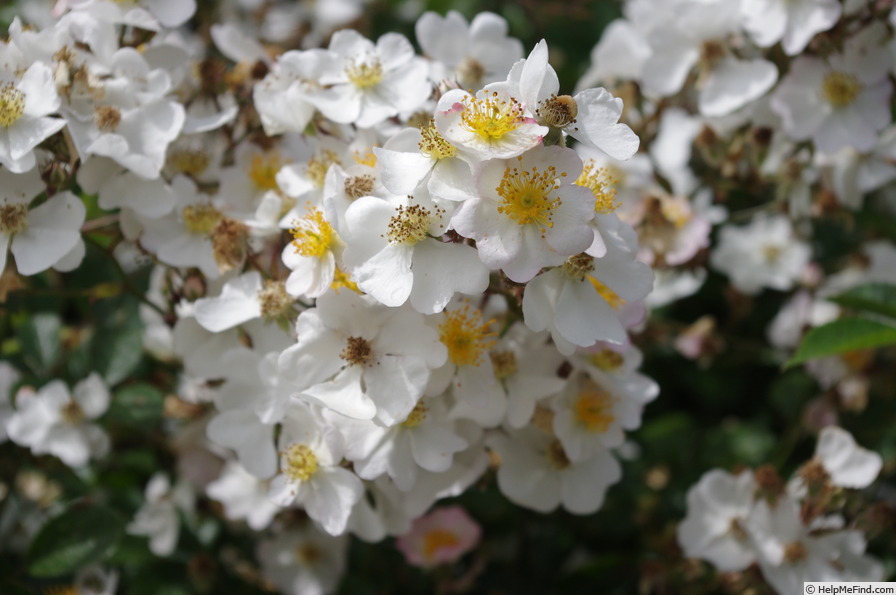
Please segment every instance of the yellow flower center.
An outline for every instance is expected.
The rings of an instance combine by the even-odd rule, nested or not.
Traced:
[[[518,168],[506,168],[499,185],[496,190],[502,200],[497,210],[520,225],[534,224],[543,229],[553,227],[552,213],[562,203],[559,198],[550,196],[552,192],[559,187],[558,172],[554,166],[550,166],[541,172],[534,166],[529,171]],[[565,177],[567,172],[560,172],[559,177]],[[517,161],[521,162],[523,158],[519,157]]]
[[[606,214],[616,211],[621,205],[617,198],[617,192],[615,186],[617,180],[607,168],[598,167],[595,160],[589,159],[584,162],[582,171],[574,183],[590,189],[595,196],[595,213]]]
[[[341,288],[346,288],[359,294],[362,293],[355,282],[351,280],[349,275],[337,267],[334,272],[334,277],[330,287],[338,293]]]
[[[489,353],[490,358],[493,366],[495,377],[499,380],[504,380],[515,374],[518,370],[518,363],[514,352],[509,351],[493,351]]]
[[[427,209],[418,205],[398,206],[396,214],[390,219],[386,235],[391,244],[415,245],[427,237],[429,228],[433,219],[433,214]],[[437,214],[440,209],[436,208]]]
[[[354,176],[346,178],[344,184],[344,190],[346,194],[354,200],[361,197],[370,195],[373,191],[375,181],[373,175],[363,175],[361,176]]]
[[[0,84],[0,127],[8,127],[21,118],[24,113],[25,99],[25,94],[10,83]]]
[[[67,423],[72,425],[81,423],[85,417],[83,410],[79,404],[75,401],[71,400],[64,405],[61,409],[60,414],[63,420]]]
[[[408,428],[412,428],[420,426],[425,421],[426,417],[427,408],[421,399],[403,422],[401,422],[401,426]]]
[[[258,299],[260,303],[262,316],[268,319],[276,318],[286,313],[292,305],[294,300],[286,291],[284,282],[270,280],[265,282],[262,288],[258,293]]]
[[[587,278],[601,297],[614,309],[618,309],[624,305],[627,302],[611,289],[592,276],[588,276]]]
[[[318,469],[318,461],[316,455],[307,445],[294,443],[289,446],[286,451],[282,453],[283,459],[283,472],[291,481],[307,481]]]
[[[481,312],[477,309],[471,309],[468,304],[460,308],[445,312],[445,319],[439,326],[440,340],[447,347],[449,358],[457,366],[467,365],[478,366],[482,360],[482,355],[494,346],[497,333],[489,331],[492,321],[483,322]]]
[[[330,166],[341,162],[338,157],[333,151],[327,150],[323,150],[319,156],[312,157],[308,162],[307,167],[307,176],[316,188],[323,188],[326,176]]]
[[[435,125],[434,120],[430,119],[429,123],[421,127],[421,139],[418,145],[422,153],[430,158],[438,160],[455,156],[458,150],[442,136],[438,131]]]
[[[615,400],[612,396],[603,390],[593,382],[588,381],[577,397],[573,405],[573,412],[576,420],[590,432],[604,433],[615,420],[612,411]]]
[[[373,353],[371,344],[365,339],[361,337],[356,337],[352,336],[347,339],[346,346],[340,354],[341,358],[348,362],[349,365],[364,365],[370,362],[373,358]]]
[[[422,549],[423,556],[428,560],[432,560],[439,550],[456,547],[460,544],[459,538],[449,530],[437,528],[427,532],[423,538]]]
[[[182,215],[185,226],[189,232],[198,235],[209,235],[223,218],[222,214],[212,206],[207,204],[195,204],[185,207],[182,211]]]
[[[503,137],[507,134],[514,131],[526,121],[522,105],[513,98],[500,98],[497,92],[493,92],[483,98],[471,97],[461,115],[461,126],[478,135],[485,141],[490,143]]]
[[[862,85],[854,75],[837,71],[833,71],[826,75],[822,82],[822,88],[823,94],[826,100],[835,107],[841,108],[852,104],[862,89]]]
[[[624,357],[617,352],[606,348],[590,355],[588,359],[596,367],[604,371],[610,372],[618,370],[624,363]]]
[[[375,167],[377,163],[377,159],[376,155],[372,150],[368,149],[363,155],[358,151],[353,151],[353,158],[355,162],[359,164],[364,165],[371,167]]]
[[[105,105],[100,105],[95,107],[94,112],[94,123],[99,130],[103,132],[112,132],[117,128],[121,121],[121,112],[113,106]]]
[[[210,163],[211,159],[209,155],[203,151],[199,150],[177,150],[170,153],[167,161],[169,166],[176,171],[182,173],[195,177],[205,171]]]
[[[294,221],[290,232],[293,237],[292,243],[298,253],[304,256],[321,258],[330,250],[334,239],[334,230],[324,217],[323,213],[315,207],[308,207],[308,214],[304,217]]]
[[[21,203],[15,204],[5,204],[0,207],[0,232],[10,236],[23,231],[27,226],[28,205]]]
[[[257,154],[252,155],[250,163],[247,169],[247,173],[255,186],[259,191],[278,190],[278,185],[275,177],[285,163],[278,151],[272,151],[266,154]]]
[[[783,253],[783,249],[779,246],[774,244],[767,244],[762,247],[762,252],[765,262],[769,264],[773,264],[777,262],[780,258]]]
[[[376,85],[383,79],[383,70],[382,65],[379,59],[374,57],[368,60],[350,60],[345,68],[345,72],[350,82],[360,89],[366,89]]]

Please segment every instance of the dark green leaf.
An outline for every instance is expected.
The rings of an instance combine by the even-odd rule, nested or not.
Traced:
[[[793,358],[785,366],[789,368],[809,360],[843,353],[854,350],[869,349],[896,344],[896,327],[891,326],[863,318],[843,318],[813,329],[807,333]]]
[[[100,372],[107,383],[111,385],[117,384],[128,377],[138,366],[142,357],[142,325],[138,316],[135,314],[130,316],[123,316],[115,323],[111,321],[104,321],[93,338],[91,351],[95,369]]]
[[[153,386],[146,384],[136,384],[123,387],[114,393],[108,414],[109,419],[122,423],[140,426],[145,429],[151,427],[159,421],[163,412],[164,395]]]
[[[113,510],[100,506],[72,508],[47,522],[36,536],[28,552],[28,570],[35,577],[50,577],[64,575],[98,562],[111,554],[124,533],[124,522]]]
[[[61,323],[60,319],[56,314],[43,312],[29,316],[18,329],[18,334],[22,347],[23,357],[28,366],[39,376],[48,375],[59,356],[60,352],[60,337]]]
[[[890,317],[896,318],[896,285],[883,283],[871,283],[854,288],[830,299],[834,302],[846,307],[858,310],[862,310]]]

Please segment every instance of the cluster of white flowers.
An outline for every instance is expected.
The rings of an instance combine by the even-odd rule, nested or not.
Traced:
[[[403,533],[440,498],[459,495],[488,469],[497,467],[497,484],[511,501],[541,511],[595,512],[622,471],[615,454],[659,388],[637,371],[642,359],[627,332],[642,321],[654,274],[639,257],[637,234],[615,212],[620,205],[606,162],[632,158],[640,141],[622,122],[623,102],[601,87],[563,95],[543,40],[526,56],[500,16],[484,12],[469,23],[457,13],[422,15],[416,29],[424,58],[402,34],[386,34],[374,42],[349,29],[333,33],[328,46],[273,54],[234,24],[212,26],[210,37],[227,62],[206,56],[199,39],[180,26],[192,15],[194,3],[147,1],[144,5],[68,0],[41,29],[14,22],[2,46],[0,102],[0,233],[21,276],[75,269],[85,256],[83,199],[73,189],[96,195],[99,210],[113,213],[122,238],[114,253],[126,273],[155,261],[150,301],[169,316],[145,308],[146,348],[158,357],[183,361],[181,400],[195,404],[195,423],[179,430],[176,449],[210,451],[225,461],[216,477],[189,472],[191,456],[184,454],[184,479],[155,474],[128,532],[148,536],[153,553],[168,556],[177,545],[180,512],[193,508],[197,488],[221,503],[227,517],[271,534],[258,549],[265,574],[287,592],[315,593],[332,590],[344,565],[346,532],[371,542]],[[15,393],[15,409],[1,411],[10,440],[78,468],[107,452],[110,440],[93,421],[109,407],[109,388],[94,374],[69,391],[61,381]],[[313,525],[275,520],[283,509],[303,509]]]
[[[857,445],[851,435],[840,427],[828,426],[820,433],[814,457],[802,466],[794,477],[784,485],[773,470],[766,468],[734,474],[718,469],[710,471],[687,493],[688,515],[679,526],[678,539],[687,556],[707,560],[724,572],[742,571],[755,562],[767,581],[780,593],[790,593],[801,588],[804,581],[881,581],[884,573],[883,564],[865,553],[866,540],[862,529],[847,525],[842,515],[835,511],[842,507],[844,490],[865,489],[877,477],[882,465],[880,456]]]

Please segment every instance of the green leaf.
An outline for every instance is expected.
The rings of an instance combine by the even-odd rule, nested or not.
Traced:
[[[849,290],[831,299],[833,302],[852,309],[861,310],[896,318],[896,285],[884,283],[869,283]]]
[[[161,418],[163,413],[164,397],[162,393],[151,385],[141,383],[127,386],[115,391],[108,414],[109,419],[126,424],[139,426],[145,429],[154,426]]]
[[[809,360],[843,353],[855,350],[869,349],[896,344],[896,327],[891,326],[863,318],[843,318],[824,325],[811,329],[804,338],[793,358],[784,367],[789,368]]]
[[[142,332],[142,325],[135,309],[123,308],[116,312],[115,321],[109,320],[105,321],[101,324],[92,340],[91,347],[91,353],[94,367],[109,385],[114,385],[125,379],[134,371],[141,361],[143,353]]]
[[[45,376],[50,373],[60,354],[60,342],[61,320],[56,314],[43,312],[28,316],[19,327],[17,332],[22,348],[23,357],[27,365],[39,376]]]
[[[102,560],[113,552],[124,533],[124,523],[114,510],[100,506],[71,508],[46,523],[34,539],[28,552],[28,570],[34,577],[53,577],[71,573]]]

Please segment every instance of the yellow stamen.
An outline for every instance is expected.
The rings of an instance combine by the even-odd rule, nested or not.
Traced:
[[[596,161],[588,158],[584,163],[582,172],[574,183],[590,189],[595,196],[595,212],[602,214],[614,212],[620,207],[615,186],[617,181],[607,168],[598,167]]]
[[[624,357],[617,352],[606,348],[591,354],[588,358],[594,366],[604,371],[611,372],[620,369],[624,363]]]
[[[421,139],[418,145],[423,154],[433,159],[442,159],[456,156],[457,149],[442,136],[438,131],[432,118],[427,125],[421,127]]]
[[[294,221],[290,233],[294,238],[292,242],[297,252],[303,256],[321,258],[330,250],[334,240],[335,232],[320,210],[315,207],[308,207],[308,214],[304,217]]]
[[[506,215],[520,225],[534,224],[543,229],[553,227],[552,217],[554,209],[560,206],[561,202],[559,198],[551,196],[552,191],[559,187],[558,177],[566,177],[566,172],[557,173],[555,166],[549,166],[543,172],[534,167],[527,171],[519,168],[506,168],[501,181],[496,190],[503,200],[498,207],[498,212]],[[521,162],[523,158],[519,157],[517,161]]]
[[[427,408],[421,399],[403,422],[401,422],[401,426],[408,428],[412,428],[420,426],[425,421],[426,417]]]
[[[445,312],[445,319],[439,326],[440,340],[447,347],[449,358],[457,366],[467,365],[478,366],[482,361],[482,355],[494,346],[497,333],[488,331],[493,321],[482,322],[482,313],[477,309],[471,309],[468,304],[460,308]]]
[[[612,308],[617,310],[627,302],[611,289],[592,276],[588,276],[587,279],[594,287],[598,293]]]
[[[283,457],[283,472],[291,481],[306,481],[318,471],[318,461],[316,455],[307,445],[294,443],[289,446],[285,452],[281,453]]]
[[[0,84],[0,127],[9,127],[23,116],[25,103],[25,94],[10,83]]]
[[[485,141],[490,143],[499,140],[509,133],[514,131],[526,122],[522,105],[512,97],[500,98],[497,92],[493,92],[481,98],[475,96],[470,98],[461,115],[461,126],[478,135]]]
[[[398,206],[396,213],[390,220],[388,226],[387,237],[392,244],[402,244],[411,246],[415,245],[427,237],[429,228],[434,216],[429,210],[419,205],[411,205],[409,206]],[[440,209],[436,208],[436,216]]]
[[[862,83],[852,74],[834,71],[826,75],[822,82],[822,89],[824,97],[832,106],[839,108],[846,107],[854,102],[863,87]]]
[[[331,165],[341,163],[338,157],[333,151],[327,150],[323,150],[319,156],[312,157],[308,162],[307,167],[307,176],[316,188],[323,188],[327,172]]]
[[[616,419],[612,412],[615,401],[613,397],[591,381],[587,381],[573,404],[573,413],[576,420],[590,432],[604,433]]]
[[[278,151],[272,151],[266,154],[253,154],[247,172],[255,187],[260,191],[275,190],[279,189],[276,180],[276,176],[285,162],[281,157]]]
[[[182,211],[182,216],[185,226],[189,232],[198,235],[208,235],[214,230],[218,223],[222,220],[223,216],[219,211],[209,204],[195,204],[185,207]]]
[[[28,208],[27,204],[18,203],[16,204],[5,204],[0,207],[0,232],[9,235],[13,235],[22,231],[27,227],[27,220]]]
[[[360,89],[366,89],[376,85],[383,79],[383,69],[380,61],[376,56],[369,60],[350,60],[345,68],[345,72],[351,83]]]
[[[439,550],[456,547],[460,542],[459,538],[453,533],[444,529],[432,529],[425,534],[422,545],[423,555],[427,560],[432,560]]]

